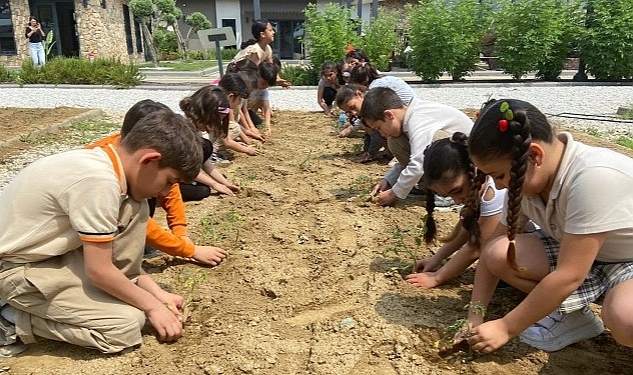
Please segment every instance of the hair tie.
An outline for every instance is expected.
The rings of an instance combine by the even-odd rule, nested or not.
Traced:
[[[503,115],[503,119],[499,120],[498,124],[500,132],[505,133],[508,129],[509,121],[511,121],[514,119],[514,115],[512,109],[511,111],[510,106],[507,102],[503,102],[500,107],[500,111]]]
[[[478,109],[475,113],[475,118],[479,118],[481,115],[481,111],[479,110]]]
[[[229,114],[230,112],[230,108],[228,107],[218,107],[218,113],[223,114]]]

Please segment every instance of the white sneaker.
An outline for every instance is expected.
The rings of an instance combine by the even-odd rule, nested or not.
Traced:
[[[8,345],[0,346],[0,359],[12,358],[19,354],[23,352],[27,349],[27,345],[20,343],[22,342],[17,342]]]
[[[604,325],[587,306],[586,308],[567,314],[561,314],[557,311],[550,314],[524,331],[520,335],[520,341],[529,345],[548,352],[557,351],[567,346],[580,341],[598,336],[604,331]]]

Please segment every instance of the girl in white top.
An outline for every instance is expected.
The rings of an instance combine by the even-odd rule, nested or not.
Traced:
[[[423,164],[425,185],[431,189],[427,193],[426,209],[427,213],[425,240],[428,243],[434,240],[436,233],[436,228],[433,216],[434,208],[434,193],[444,196],[449,196],[458,204],[465,204],[460,215],[460,220],[452,234],[441,241],[445,242],[433,256],[420,260],[417,265],[419,272],[408,275],[405,280],[413,286],[425,289],[434,288],[458,276],[479,258],[480,249],[489,240],[491,235],[498,226],[506,194],[506,189],[498,190],[490,177],[475,168],[468,155],[466,134],[456,131],[451,137],[434,141],[426,150]],[[445,265],[437,269],[439,263],[457,252]]]
[[[270,22],[266,20],[255,20],[251,28],[252,34],[254,39],[250,39],[241,44],[241,49],[235,57],[233,58],[232,63],[248,58],[257,65],[263,61],[268,61],[272,63],[273,52],[270,45],[274,40],[275,32]]]
[[[505,98],[489,104],[475,123],[469,141],[469,153],[475,165],[493,178],[498,187],[507,187],[508,202],[495,236],[482,251],[476,274],[470,306],[477,306],[477,311],[470,310],[469,317],[472,327],[468,341],[476,351],[491,352],[506,344],[512,338],[520,335],[521,341],[543,350],[554,351],[581,340],[596,336],[603,332],[604,326],[587,306],[604,294],[601,317],[615,340],[622,345],[633,347],[633,223],[633,159],[611,150],[588,146],[574,140],[569,133],[555,134],[543,113],[528,102]],[[504,317],[484,323],[485,309],[492,297],[499,278],[527,293],[526,298]],[[528,234],[517,234],[522,214],[538,224],[541,230]]]

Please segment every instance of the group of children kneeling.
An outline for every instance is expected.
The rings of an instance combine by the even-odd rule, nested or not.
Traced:
[[[617,343],[633,347],[633,225],[633,160],[616,152],[581,144],[568,133],[555,134],[545,115],[528,102],[508,98],[485,103],[475,122],[453,107],[419,99],[408,85],[394,84],[380,75],[367,84],[368,91],[340,89],[336,97],[353,94],[341,107],[361,118],[363,125],[382,136],[396,162],[371,192],[378,204],[386,205],[406,196],[416,184],[426,192],[427,228],[426,241],[433,241],[436,233],[434,222],[435,193],[464,204],[456,233],[433,257],[419,261],[420,272],[407,276],[408,283],[421,288],[433,288],[455,277],[478,259],[474,287],[469,305],[470,333],[465,337],[474,349],[488,354],[517,336],[529,345],[552,352],[576,342],[599,335],[607,325]],[[190,258],[205,264],[219,264],[227,253],[212,246],[195,246],[188,237],[183,213],[172,215],[169,232],[151,223],[152,198],[172,212],[181,210],[187,182],[198,180],[203,172],[230,193],[239,188],[207,164],[218,139],[223,142],[229,132],[229,116],[247,94],[244,79],[239,85],[239,72],[225,75],[216,87],[205,86],[180,102],[184,117],[153,101],[138,102],[127,114],[120,134],[87,148],[58,154],[35,161],[13,179],[0,196],[0,296],[3,305],[0,311],[0,355],[14,355],[38,337],[63,341],[111,354],[141,344],[141,329],[148,321],[163,341],[175,340],[182,335],[183,297],[163,290],[141,268],[143,246],[146,242],[170,254]],[[522,302],[502,318],[484,322],[485,313],[500,280],[528,294]],[[588,306],[604,296],[600,321]],[[264,139],[266,135],[241,125],[240,130]],[[209,140],[201,138],[200,131],[208,132]],[[457,253],[438,269],[442,260]]]
[[[212,246],[198,246],[188,237],[184,201],[205,199],[212,189],[222,194],[233,195],[240,189],[214,167],[220,153],[227,149],[257,156],[260,150],[249,143],[252,138],[264,143],[271,130],[270,124],[260,130],[255,125],[257,100],[254,107],[248,107],[247,99],[259,94],[260,104],[266,87],[274,84],[289,85],[280,79],[268,44],[274,35],[269,22],[257,22],[253,27],[254,40],[234,60],[217,84],[205,86],[180,101],[179,106],[185,116],[176,113],[163,104],[150,100],[142,100],[130,108],[125,116],[120,133],[110,136],[84,148],[46,157],[32,163],[15,176],[0,195],[0,292],[0,357],[9,357],[21,352],[38,337],[66,342],[107,353],[116,353],[141,344],[141,330],[148,322],[162,341],[174,341],[182,335],[183,298],[161,288],[141,267],[145,244],[171,255],[187,258],[204,265],[218,265],[226,256],[226,250]],[[166,209],[169,230],[165,230],[151,219],[157,203]],[[266,122],[269,107],[262,106],[262,113]]]
[[[418,271],[406,277],[407,283],[423,289],[434,288],[456,277],[478,260],[473,291],[468,307],[469,332],[463,336],[475,350],[488,353],[498,349],[514,337],[534,347],[547,351],[556,351],[576,342],[599,335],[608,327],[614,339],[622,345],[633,346],[633,288],[633,193],[629,187],[633,182],[633,159],[611,150],[589,146],[574,140],[570,133],[556,134],[544,114],[528,102],[512,99],[491,100],[483,105],[474,123],[461,111],[446,105],[423,100],[401,79],[381,75],[368,62],[361,62],[349,70],[348,81],[336,88],[335,100],[340,109],[357,118],[369,135],[379,133],[384,146],[397,161],[371,192],[377,204],[386,205],[406,197],[414,186],[426,191],[426,242],[432,242],[436,235],[434,217],[435,195],[452,198],[455,203],[463,204],[458,225],[435,254],[418,262]],[[523,301],[502,318],[484,322],[486,311],[500,280],[527,294]],[[601,322],[589,307],[602,298]]]

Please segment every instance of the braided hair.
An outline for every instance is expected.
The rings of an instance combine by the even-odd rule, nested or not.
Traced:
[[[518,231],[518,224],[521,207],[523,185],[528,164],[528,154],[530,145],[535,139],[551,144],[553,137],[553,131],[544,114],[531,104],[522,100],[510,99],[503,99],[487,103],[474,125],[469,140],[469,151],[471,158],[482,161],[501,160],[511,160],[510,179],[507,190],[508,202],[508,212],[507,219],[508,231],[507,235],[509,240],[507,260],[510,267],[516,271],[522,272],[526,270],[517,266],[516,257],[515,237]]]
[[[466,133],[455,132],[451,137],[434,141],[426,150],[423,165],[425,185],[429,187],[437,183],[449,183],[461,175],[467,175],[471,186],[471,190],[460,215],[460,225],[470,233],[469,243],[479,248],[481,235],[478,221],[480,214],[480,190],[486,177],[484,173],[477,171],[469,157]],[[427,213],[425,240],[429,244],[436,236],[436,227],[433,216],[434,206],[434,192],[429,189],[427,193],[426,209]],[[449,237],[440,239],[444,242],[450,241],[458,234],[459,224]]]

